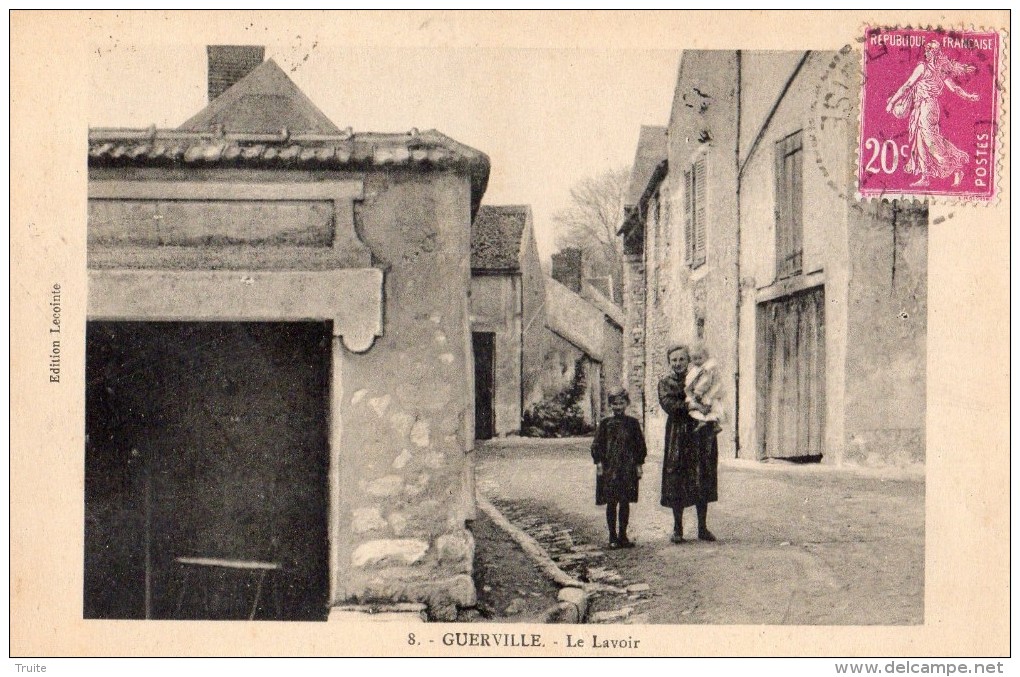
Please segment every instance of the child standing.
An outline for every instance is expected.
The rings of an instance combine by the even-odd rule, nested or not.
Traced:
[[[716,361],[709,357],[707,349],[701,345],[697,345],[690,351],[691,365],[687,372],[685,382],[685,396],[690,416],[697,422],[696,431],[710,424],[716,433],[720,430],[724,413],[721,394],[722,385]]]
[[[606,505],[606,516],[610,539],[609,548],[630,548],[635,546],[626,535],[629,521],[630,503],[638,501],[638,485],[647,451],[639,421],[625,414],[629,401],[629,393],[624,388],[616,388],[609,393],[608,399],[613,415],[602,420],[597,427],[591,450],[596,469],[596,505]]]

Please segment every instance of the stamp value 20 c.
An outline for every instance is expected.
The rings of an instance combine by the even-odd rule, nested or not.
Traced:
[[[1000,35],[994,32],[928,30],[900,28],[867,28],[865,38],[858,164],[858,191],[861,197],[942,196],[987,202],[995,197],[996,139],[998,130]]]

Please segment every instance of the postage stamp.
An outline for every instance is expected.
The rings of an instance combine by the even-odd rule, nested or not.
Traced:
[[[944,196],[982,202],[994,199],[996,188],[996,140],[999,105],[998,79],[1001,40],[998,32],[958,31],[874,27],[866,29],[861,104],[861,123],[858,152],[858,191],[861,197],[924,196]]]

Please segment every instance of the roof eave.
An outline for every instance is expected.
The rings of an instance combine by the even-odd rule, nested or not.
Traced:
[[[385,168],[397,166],[414,166],[429,170],[465,170],[469,177],[471,193],[471,219],[477,212],[486,189],[490,173],[490,160],[486,154],[463,144],[435,130],[419,133],[415,129],[407,135],[392,135],[356,134],[349,130],[336,134],[308,133],[289,134],[286,129],[276,133],[225,133],[156,128],[152,126],[144,129],[116,128],[91,128],[88,132],[89,144],[106,144],[127,143],[131,144],[184,143],[257,144],[265,144],[270,147],[312,144],[324,146],[354,143],[367,137],[378,136],[380,143],[387,138],[403,141],[407,157],[403,165],[395,160],[384,160],[373,157],[358,158],[352,153],[343,158],[334,158],[320,168]],[[148,152],[132,155],[108,156],[89,150],[88,166],[177,166],[180,158],[166,156],[153,158]],[[448,161],[434,162],[427,159],[420,162],[414,161],[413,152],[424,147],[435,147],[447,151],[451,156]],[[201,159],[201,167],[232,166],[253,161],[238,156],[230,158]],[[270,167],[286,168],[274,163]]]

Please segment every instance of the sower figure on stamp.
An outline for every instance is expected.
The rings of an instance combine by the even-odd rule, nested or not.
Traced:
[[[943,52],[938,42],[932,41],[925,46],[925,58],[915,69],[907,81],[887,100],[886,111],[901,119],[909,116],[908,136],[909,142],[909,158],[905,168],[906,173],[920,176],[913,186],[928,186],[930,177],[943,178],[953,175],[953,186],[958,186],[962,180],[964,167],[969,161],[969,155],[958,148],[944,136],[940,127],[941,111],[938,98],[945,87],[967,101],[978,101],[978,95],[964,90],[951,79],[975,72],[975,67],[950,60]]]
[[[608,399],[613,415],[601,421],[596,430],[591,450],[593,460],[596,465],[596,505],[606,505],[606,516],[609,533],[609,548],[631,548],[634,544],[628,539],[627,530],[629,521],[630,503],[638,502],[638,485],[647,451],[640,423],[634,418],[625,414],[629,401],[629,394],[624,388],[615,388],[609,394]]]
[[[717,500],[717,471],[718,449],[715,429],[710,426],[697,427],[689,412],[685,392],[685,381],[690,362],[689,349],[683,345],[673,345],[666,353],[672,371],[658,383],[659,403],[667,414],[660,504],[673,510],[674,532],[671,539],[674,543],[683,543],[683,509],[696,506],[698,521],[698,538],[707,541],[717,540],[707,526],[707,504]]]

